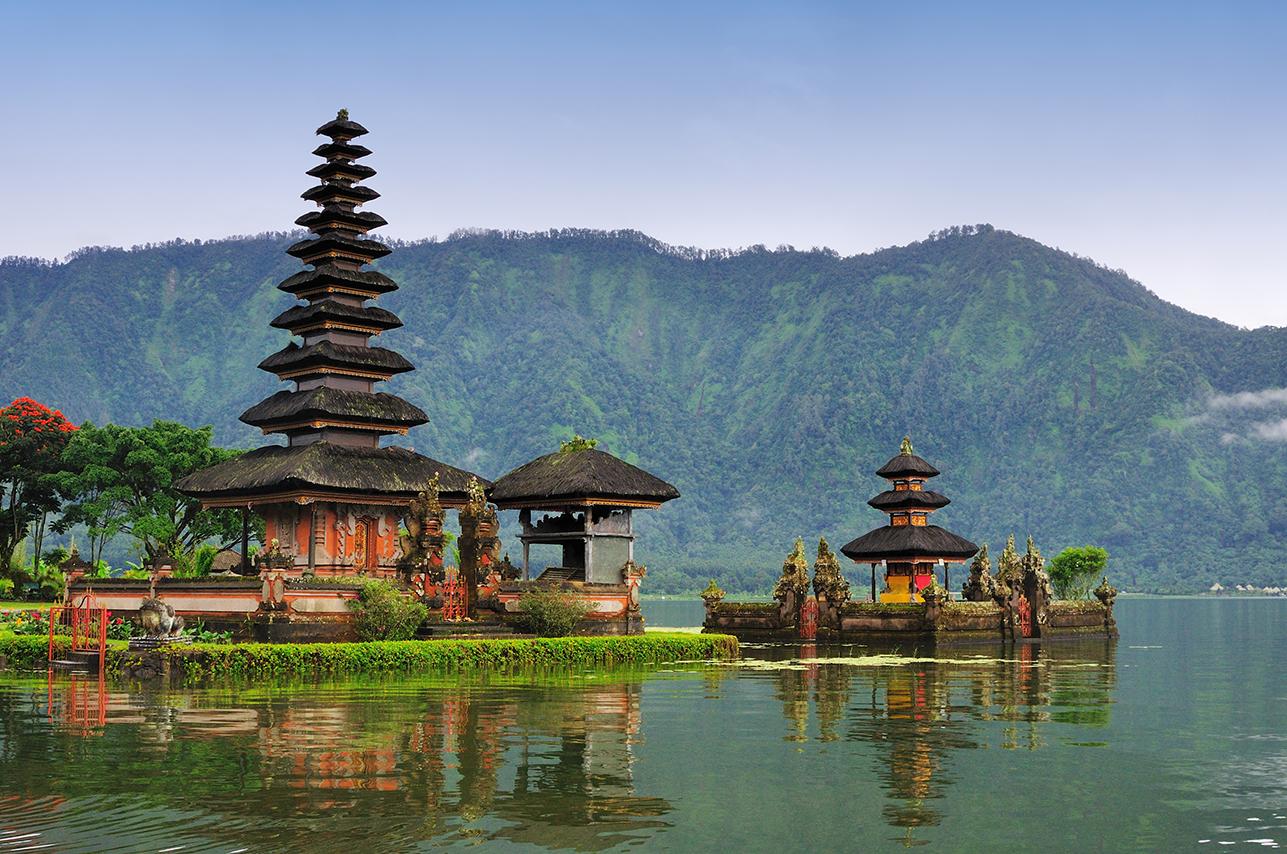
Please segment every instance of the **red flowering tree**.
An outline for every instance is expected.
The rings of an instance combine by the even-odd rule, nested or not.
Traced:
[[[77,429],[59,410],[53,410],[27,397],[22,397],[0,410],[0,572],[8,572],[11,568],[14,552],[30,531],[35,534],[37,560],[45,523],[49,514],[60,507],[53,477],[60,467],[60,456],[71,436]]]

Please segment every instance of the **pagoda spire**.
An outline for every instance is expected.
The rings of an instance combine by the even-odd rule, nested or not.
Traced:
[[[359,209],[380,194],[362,183],[376,174],[373,168],[357,162],[372,152],[352,141],[369,133],[343,109],[316,131],[330,140],[312,152],[324,160],[306,173],[319,181],[301,195],[318,207],[295,220],[312,234],[286,249],[307,267],[277,286],[302,302],[277,315],[269,324],[303,339],[264,359],[258,367],[296,385],[293,390],[281,391],[247,410],[240,419],[269,433],[283,433],[291,446],[324,441],[350,446],[377,447],[381,435],[403,432],[428,420],[424,412],[401,398],[374,390],[375,383],[414,369],[410,362],[395,352],[370,345],[371,338],[403,325],[394,313],[366,303],[398,288],[387,275],[363,268],[392,251],[368,233],[386,224],[383,216]]]

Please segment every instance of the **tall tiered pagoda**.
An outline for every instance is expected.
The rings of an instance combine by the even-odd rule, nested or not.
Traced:
[[[422,410],[396,395],[375,391],[375,383],[414,369],[399,353],[371,344],[372,338],[403,325],[396,315],[367,302],[397,289],[396,283],[383,273],[362,268],[391,251],[366,233],[387,223],[379,214],[357,210],[380,195],[360,182],[376,174],[373,168],[356,162],[371,152],[352,140],[369,132],[343,111],[316,131],[330,140],[313,151],[325,161],[307,172],[320,181],[301,195],[319,208],[295,220],[313,234],[286,250],[310,268],[287,278],[277,287],[301,301],[270,322],[299,339],[260,362],[259,367],[292,384],[243,412],[241,421],[285,438],[285,444],[263,447],[185,478],[177,486],[207,507],[235,507],[264,516],[268,544],[277,539],[281,553],[273,556],[299,574],[394,573],[400,557],[398,531],[403,509],[437,474],[441,505],[458,508],[466,504],[470,473],[402,448],[380,446],[381,436],[404,433],[429,419]]]
[[[870,499],[869,505],[889,515],[889,524],[875,529],[851,541],[841,549],[842,553],[859,563],[872,563],[874,581],[876,564],[885,564],[885,590],[879,595],[882,602],[921,602],[920,592],[935,580],[934,569],[937,564],[959,563],[969,559],[979,550],[975,544],[949,531],[928,522],[929,515],[951,502],[945,495],[924,488],[927,480],[940,474],[939,470],[914,452],[910,439],[905,436],[900,447],[900,452],[877,471],[877,475],[891,482],[892,487]]]

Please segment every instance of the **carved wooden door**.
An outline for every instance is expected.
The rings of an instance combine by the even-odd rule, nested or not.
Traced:
[[[1034,624],[1032,607],[1030,602],[1026,596],[1020,595],[1017,605],[1017,610],[1019,618],[1021,634],[1023,638],[1029,638],[1034,637]]]
[[[811,640],[816,638],[818,621],[818,604],[816,598],[810,596],[805,599],[801,611],[799,630],[799,635],[801,639]]]

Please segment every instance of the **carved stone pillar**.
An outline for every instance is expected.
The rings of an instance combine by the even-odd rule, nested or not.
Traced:
[[[478,584],[495,560],[495,553],[499,546],[499,526],[494,506],[488,506],[482,485],[472,477],[468,487],[469,501],[458,513],[461,532],[459,540],[461,581],[464,588],[464,614],[467,619],[474,618],[478,595]]]

